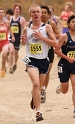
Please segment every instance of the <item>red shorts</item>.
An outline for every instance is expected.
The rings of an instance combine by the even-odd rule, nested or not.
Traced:
[[[6,45],[7,44],[9,44],[9,41],[0,41],[0,53],[2,51],[2,47]]]

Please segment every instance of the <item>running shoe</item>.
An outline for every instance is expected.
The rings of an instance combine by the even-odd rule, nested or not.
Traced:
[[[40,93],[41,99],[41,103],[44,103],[46,100],[46,91],[45,90],[41,90],[41,95]]]
[[[31,109],[35,109],[35,107],[33,99],[33,97],[30,103],[30,105]]]
[[[75,111],[74,109],[73,116],[75,119]]]
[[[1,76],[2,78],[5,77],[5,69],[1,70]]]
[[[12,74],[14,72],[12,67],[11,69],[10,67],[9,73]]]
[[[17,65],[15,64],[14,63],[13,70],[14,72],[17,68]]]
[[[38,112],[36,114],[36,121],[40,121],[44,120],[42,116],[42,113]]]
[[[61,86],[59,86],[61,85],[57,86],[56,91],[57,94],[60,94],[61,92]]]

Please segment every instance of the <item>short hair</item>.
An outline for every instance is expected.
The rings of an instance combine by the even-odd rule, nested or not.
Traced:
[[[75,15],[73,15],[69,17],[67,23],[70,24],[70,21],[73,19],[75,19]]]
[[[42,4],[41,9],[46,9],[48,14],[51,15],[51,12],[47,6],[43,6]]]
[[[52,6],[48,6],[48,8],[53,10],[54,13],[54,8]]]
[[[41,9],[40,5],[36,4],[32,4],[29,9],[29,13],[31,13],[32,8],[35,7],[39,7],[40,9],[41,11]]]
[[[7,10],[6,13],[6,14],[13,15],[13,10],[11,8]]]
[[[70,8],[72,8],[72,4],[73,6],[72,2],[66,2],[65,5],[69,5]]]
[[[22,11],[22,7],[20,3],[15,3],[12,8],[13,12],[15,8],[17,5],[20,9],[20,13]]]
[[[3,10],[5,13],[5,10],[1,7],[0,6],[0,10]]]

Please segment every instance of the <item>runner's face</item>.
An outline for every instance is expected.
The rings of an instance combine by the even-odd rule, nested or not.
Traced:
[[[67,13],[70,9],[70,6],[68,5],[65,6],[65,10]]]
[[[69,26],[71,30],[75,31],[75,18],[71,20]]]
[[[19,6],[16,6],[14,9],[14,13],[19,15],[20,14],[20,10]]]
[[[0,19],[3,19],[4,17],[4,10],[0,10]]]
[[[41,19],[41,8],[39,7],[33,7],[30,13],[30,15],[32,18],[32,20],[37,20]]]
[[[6,14],[6,19],[9,20],[10,20],[10,16],[12,16],[10,14]]]
[[[43,22],[48,21],[49,17],[49,15],[47,11],[47,10],[42,8],[42,12],[41,21]]]

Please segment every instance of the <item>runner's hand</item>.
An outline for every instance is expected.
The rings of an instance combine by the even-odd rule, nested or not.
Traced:
[[[12,36],[12,42],[15,42],[15,38],[16,37]]]

